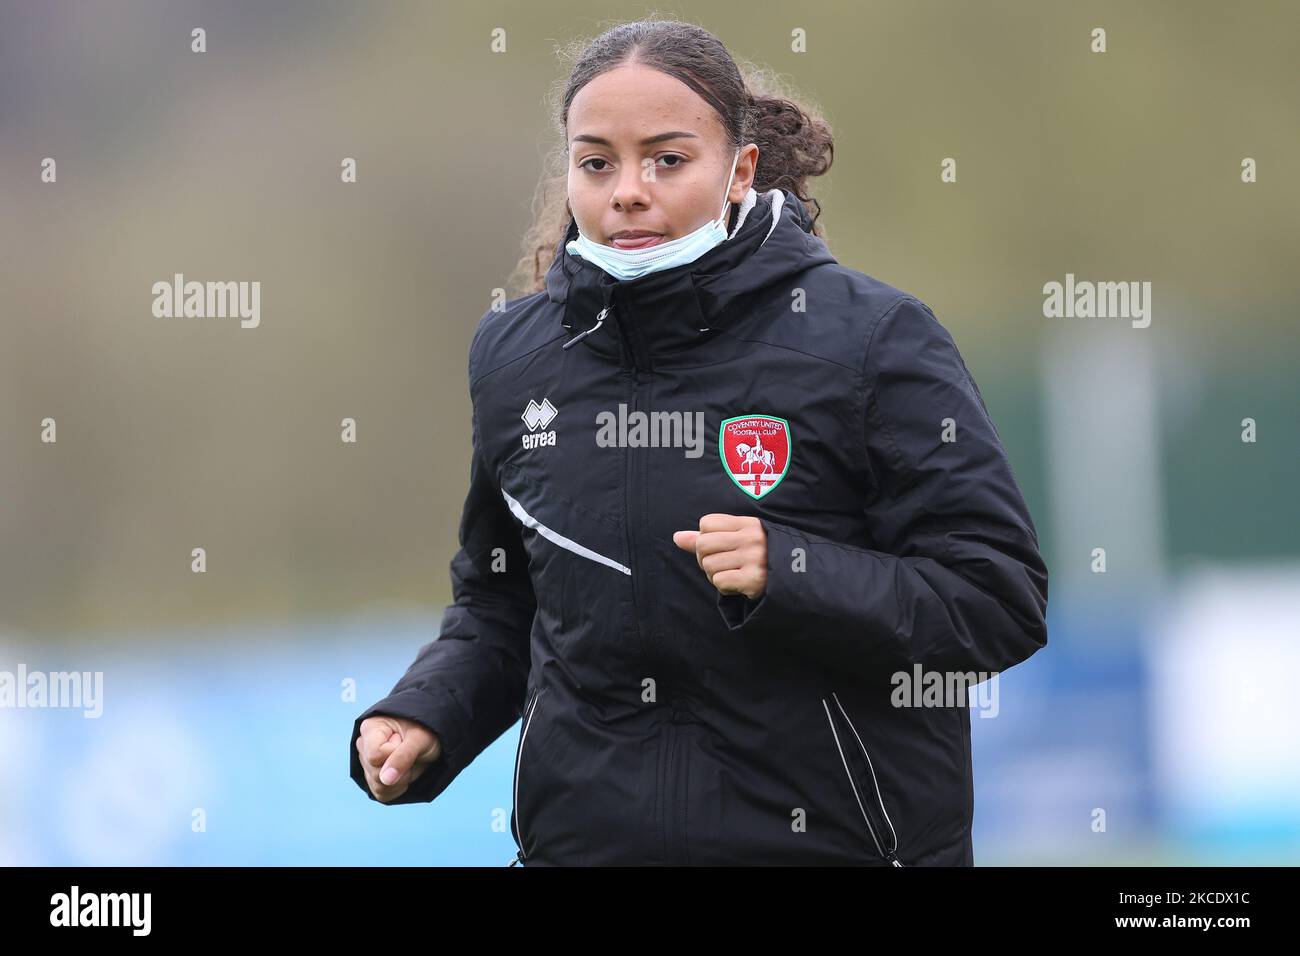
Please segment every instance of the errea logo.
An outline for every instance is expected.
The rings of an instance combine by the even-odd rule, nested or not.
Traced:
[[[523,448],[532,449],[545,445],[554,446],[556,442],[556,432],[552,430],[537,431],[546,428],[558,413],[558,409],[550,403],[546,396],[540,405],[534,400],[530,399],[521,417],[531,433],[522,435]]]

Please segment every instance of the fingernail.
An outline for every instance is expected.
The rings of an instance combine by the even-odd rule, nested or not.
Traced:
[[[399,775],[398,771],[393,767],[385,767],[380,774],[380,780],[385,785],[392,785],[397,779]]]

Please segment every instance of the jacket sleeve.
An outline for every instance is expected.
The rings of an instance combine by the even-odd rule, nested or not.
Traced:
[[[356,746],[362,720],[379,713],[416,720],[439,735],[443,753],[390,805],[431,801],[441,793],[463,769],[521,716],[530,668],[529,637],[536,607],[520,532],[482,458],[476,417],[470,483],[459,527],[460,547],[449,565],[454,601],[444,612],[439,637],[424,646],[391,693],[356,718],[350,748],[350,776],[372,800],[377,800],[367,786]]]
[[[873,548],[851,546],[760,517],[768,539],[767,586],[756,603],[740,595],[718,595],[718,608],[730,630],[741,637],[796,643],[797,652],[816,655],[830,666],[865,673],[881,660],[933,670],[1000,672],[1027,658],[1046,643],[1047,569],[1039,551],[1036,530],[986,406],[949,333],[924,304],[907,295],[888,308],[871,333],[862,373],[865,470],[872,479],[863,501]]]

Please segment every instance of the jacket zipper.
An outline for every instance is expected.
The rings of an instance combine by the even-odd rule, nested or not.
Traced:
[[[666,748],[664,777],[660,792],[663,803],[663,857],[665,865],[675,865],[676,861],[673,854],[674,834],[670,828],[673,822],[671,811],[676,796],[672,769],[675,747],[675,727],[671,720],[664,727],[664,744]]]
[[[835,723],[830,707],[823,697],[822,702],[851,787],[878,853],[894,867],[904,867],[897,855],[898,844],[896,832],[886,810],[870,756],[859,734],[842,706],[836,693],[832,692],[831,696],[835,707],[843,717],[866,761],[871,775],[871,790],[864,794],[858,787],[844,751],[844,743],[835,727]],[[873,825],[867,806],[878,809],[884,825]],[[889,841],[888,848],[882,842],[887,826]]]
[[[624,489],[625,535],[629,565],[633,571],[630,576],[632,605],[632,623],[635,642],[642,645],[643,636],[639,613],[637,569],[639,563],[635,559],[635,546],[634,523],[639,521],[641,509],[639,496],[634,495],[633,488],[636,479],[637,461],[629,447],[625,449],[626,461]],[[641,384],[638,368],[633,364],[631,371],[631,411],[636,412],[640,403],[639,395]],[[650,637],[645,635],[643,649],[648,658],[652,650]]]
[[[665,864],[691,866],[687,826],[689,811],[689,789],[688,785],[690,754],[690,735],[688,729],[678,726],[695,722],[694,714],[675,698],[670,701],[671,713],[664,730],[667,750],[666,766],[663,790],[665,794],[664,813],[665,833],[664,854]],[[676,810],[680,804],[681,812],[679,817]]]
[[[640,481],[639,467],[645,467],[628,449],[625,488],[626,539],[631,573],[634,640],[641,644],[648,671],[655,679],[656,701],[662,701],[661,695],[665,685],[675,694],[674,681],[656,643],[653,621],[642,622],[640,616],[638,566],[644,574],[645,563],[636,561],[635,526],[644,540],[649,535],[645,524],[644,490]],[[664,776],[659,793],[661,804],[660,827],[664,842],[663,850],[665,862],[671,864],[678,855],[686,856],[684,820],[678,828],[675,813],[677,803],[678,759],[677,731],[673,724],[678,718],[678,709],[674,699],[671,703],[671,712],[658,739],[660,753],[666,755]],[[643,392],[648,394],[651,380],[649,368],[640,360],[641,350],[634,319],[630,317],[625,303],[617,303],[619,307],[619,332],[630,359],[631,391],[631,412],[643,410]],[[653,614],[652,607],[647,606],[647,614]],[[611,290],[611,302],[616,298]]]
[[[513,794],[514,808],[515,835],[518,846],[516,857],[509,863],[510,867],[526,860],[526,855],[523,850],[522,828],[520,824],[519,785],[523,748],[531,721],[543,688],[539,688],[534,692],[517,749],[514,777],[514,789]]]

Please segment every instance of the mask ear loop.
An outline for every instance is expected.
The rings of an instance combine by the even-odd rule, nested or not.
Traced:
[[[722,227],[725,233],[727,226],[727,218],[732,204],[727,199],[734,177],[735,170],[738,164],[738,159],[740,150],[737,149],[735,157],[733,160],[733,167],[727,184],[724,190],[724,207],[721,215]],[[701,333],[705,333],[711,330],[709,326],[704,327],[697,330]]]

